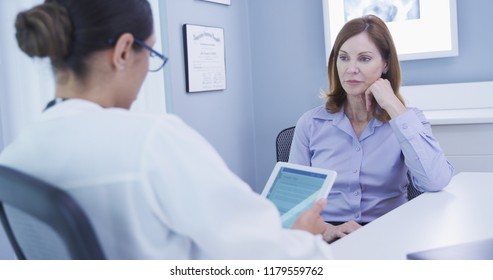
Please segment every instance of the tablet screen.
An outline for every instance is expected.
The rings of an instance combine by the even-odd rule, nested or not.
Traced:
[[[286,167],[281,167],[271,187],[266,196],[269,199],[275,204],[281,214],[281,218],[284,227],[289,228],[301,213],[313,205],[318,199],[326,194],[320,194],[320,190],[323,188],[327,178],[327,174],[323,174],[314,172]]]

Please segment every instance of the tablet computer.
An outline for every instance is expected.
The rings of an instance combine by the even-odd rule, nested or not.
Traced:
[[[276,206],[280,213],[283,227],[290,228],[298,216],[313,205],[318,199],[327,197],[334,183],[337,173],[333,170],[324,169],[284,162],[277,162],[265,186],[261,195],[272,201]]]

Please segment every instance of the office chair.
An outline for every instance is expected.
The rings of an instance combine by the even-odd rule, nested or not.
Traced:
[[[279,161],[284,162],[288,162],[291,145],[294,133],[295,126],[294,126],[287,128],[280,131],[276,138],[276,156],[278,163]]]
[[[281,161],[286,162],[288,161],[289,157],[290,150],[293,137],[295,128],[294,126],[281,130],[277,136],[276,141],[276,151],[277,161]],[[408,196],[408,201],[423,193],[414,188],[409,172],[408,177],[410,183],[407,188]]]
[[[420,191],[415,188],[414,186],[410,175],[408,171],[407,177],[408,175],[409,182],[408,189],[407,187],[408,197],[408,201],[409,201],[422,194],[423,192]]]
[[[6,233],[18,259],[105,259],[104,254],[94,231],[86,215],[73,198],[61,189],[26,174],[5,166],[0,166],[0,218]]]

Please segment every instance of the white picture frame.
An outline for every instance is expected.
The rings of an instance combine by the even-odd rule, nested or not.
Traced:
[[[457,8],[456,0],[413,0],[415,4],[419,6],[419,18],[398,20],[386,23],[390,30],[395,43],[400,60],[411,60],[458,56]],[[348,16],[348,7],[344,4],[363,3],[372,3],[376,4],[378,0],[323,0],[325,43],[327,62],[329,57],[331,49],[337,35],[347,20]],[[389,0],[388,2],[406,3],[412,1],[400,0]]]
[[[216,3],[226,5],[231,5],[231,0],[201,0],[203,1]]]

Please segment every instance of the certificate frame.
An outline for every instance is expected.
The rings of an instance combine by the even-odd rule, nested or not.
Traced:
[[[456,0],[415,0],[416,4],[419,8],[419,18],[398,20],[386,23],[391,33],[395,43],[400,60],[412,60],[459,56],[457,22],[457,7]],[[333,44],[339,31],[348,19],[348,10],[351,4],[357,3],[359,6],[361,2],[370,3],[377,3],[377,1],[367,0],[323,0],[324,18],[325,43],[327,62]],[[411,1],[402,1],[402,3]]]
[[[197,92],[226,90],[226,76],[224,30],[223,28],[191,24],[184,24],[183,28],[185,59],[186,81],[186,91],[190,93]]]

